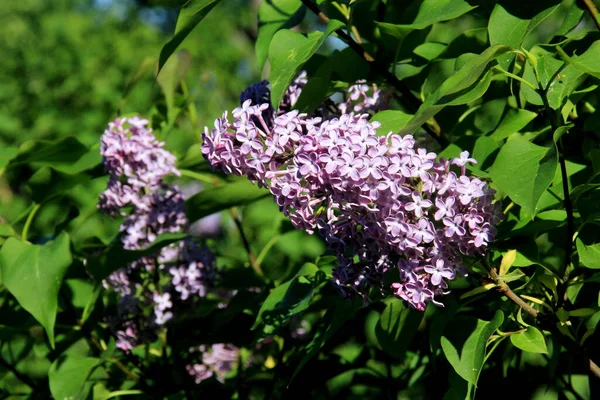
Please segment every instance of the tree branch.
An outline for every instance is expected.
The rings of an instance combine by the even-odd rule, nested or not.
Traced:
[[[422,103],[420,99],[415,96],[399,79],[386,68],[376,63],[374,57],[367,52],[360,44],[353,40],[351,36],[341,29],[335,31],[338,36],[342,40],[355,52],[360,56],[379,74],[384,77],[387,82],[396,89],[396,91],[403,96],[399,97],[396,96],[397,100],[405,106],[409,112],[415,113]],[[439,125],[437,123],[434,118],[431,118],[432,127],[426,124],[422,128],[435,139],[442,147],[446,147],[449,143],[448,139],[444,136]],[[310,0],[301,0],[303,4],[319,18],[323,23],[327,24],[330,20],[318,7],[317,5]]]
[[[491,267],[485,258],[482,257],[481,260],[483,264],[487,269],[487,271],[494,282],[498,286],[498,290],[515,303],[520,307],[526,312],[534,317],[534,318],[538,316],[538,311],[533,308],[526,303],[522,298],[512,291],[506,282],[497,274],[496,270]]]
[[[594,0],[582,0],[586,7],[590,15],[594,21],[599,30],[600,30],[600,19],[598,10],[595,5],[593,1]]]
[[[7,361],[2,357],[0,357],[0,365],[8,370],[18,379],[35,391],[37,388],[37,386],[34,381],[27,376],[18,371],[15,366],[14,366]]]

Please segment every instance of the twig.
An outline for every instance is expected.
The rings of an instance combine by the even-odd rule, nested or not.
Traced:
[[[594,21],[599,30],[600,30],[600,19],[598,10],[595,5],[593,1],[594,0],[582,0],[585,5],[590,15]]]
[[[257,260],[252,251],[248,240],[243,230],[242,224],[238,214],[234,208],[230,208],[229,212],[240,234],[244,247],[246,250],[250,264],[257,274],[264,277],[264,274]]]
[[[23,374],[16,369],[16,367],[9,363],[2,357],[0,357],[0,365],[2,366],[11,372],[12,372],[15,377],[16,377],[25,384],[35,391],[37,388],[37,386],[33,380],[32,380],[27,376]]]
[[[534,317],[538,317],[538,311],[533,308],[527,304],[524,300],[512,291],[508,285],[497,273],[489,264],[485,258],[481,258],[482,262],[487,269],[487,271],[491,277],[498,287],[498,290],[524,310],[526,312]]]
[[[563,276],[563,284],[567,281],[569,276],[571,261],[571,251],[575,229],[574,224],[573,205],[569,194],[568,177],[564,155],[564,149],[562,143],[562,138],[559,137],[556,143],[558,154],[563,190],[563,202],[565,210],[567,214],[567,232],[565,242],[565,266]],[[552,77],[544,88],[538,79],[539,90],[538,91],[543,101],[544,106],[546,110],[546,114],[552,128],[553,134],[558,128],[558,118],[555,113],[553,119],[553,111],[549,104],[547,94],[550,87],[554,80],[567,65],[566,61],[557,72]],[[566,300],[566,289],[562,297]]]
[[[592,373],[598,378],[600,378],[600,368],[590,357],[589,362],[589,368]]]
[[[415,113],[418,109],[422,102],[393,74],[386,68],[376,63],[374,57],[367,52],[360,44],[353,40],[351,36],[341,29],[335,31],[339,38],[345,42],[350,48],[364,59],[376,72],[384,77],[402,96],[397,98],[407,108],[409,112]],[[435,119],[431,118],[432,127],[426,124],[422,128],[435,139],[442,147],[446,147],[449,143],[448,139],[444,136],[440,128]],[[330,21],[329,17],[320,10],[317,5],[310,0],[301,0],[304,5],[316,15],[317,15],[322,22],[326,24]]]

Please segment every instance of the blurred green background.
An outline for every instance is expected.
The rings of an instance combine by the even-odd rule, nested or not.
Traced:
[[[52,139],[66,135],[76,135],[85,145],[97,142],[107,122],[121,113],[146,112],[151,105],[158,104],[164,95],[154,79],[157,58],[161,48],[171,35],[182,0],[13,0],[0,2],[0,142],[0,146],[17,145],[31,139]],[[188,92],[185,101],[194,105],[199,125],[212,125],[211,120],[225,109],[234,106],[242,89],[257,76],[253,52],[254,23],[246,0],[227,1],[214,10],[205,21],[180,47],[187,50],[184,80]],[[193,140],[200,127],[187,127],[183,132],[186,142]]]

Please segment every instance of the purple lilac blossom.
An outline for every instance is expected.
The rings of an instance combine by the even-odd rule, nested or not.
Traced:
[[[415,139],[410,134],[402,137],[391,132],[385,136],[377,135],[378,122],[368,122],[369,115],[350,112],[326,121],[293,111],[279,112],[272,122],[262,120],[262,112],[268,105],[254,104],[249,100],[233,111],[231,121],[226,111],[216,122],[212,130],[205,128],[202,152],[212,167],[228,174],[244,175],[257,184],[270,190],[281,210],[296,227],[311,233],[318,231],[338,258],[339,265],[333,272],[333,282],[343,295],[358,295],[366,299],[372,286],[383,291],[383,275],[396,267],[401,280],[391,285],[392,293],[420,311],[430,302],[442,305],[436,298],[447,293],[447,282],[463,272],[462,255],[482,254],[496,232],[493,226],[502,216],[493,198],[494,191],[479,179],[466,176],[466,164],[476,162],[464,151],[458,159],[436,161],[437,154],[415,147]],[[367,103],[363,95],[366,90],[361,82],[349,97]],[[451,170],[452,165],[459,167],[460,171]]]
[[[107,188],[101,195],[98,207],[104,212],[112,216],[119,215],[125,217],[120,229],[122,246],[129,251],[148,247],[160,234],[186,232],[189,224],[184,211],[184,198],[177,186],[164,183],[163,178],[170,174],[179,174],[175,167],[175,156],[162,148],[164,144],[156,140],[146,120],[136,117],[118,119],[110,123],[102,137],[101,153],[106,171],[110,176]],[[214,255],[206,248],[200,249],[192,240],[186,239],[162,248],[157,254],[144,257],[113,273],[103,281],[103,286],[121,295],[117,309],[120,320],[111,322],[117,337],[117,346],[124,351],[128,351],[140,341],[140,334],[164,324],[173,317],[174,304],[186,301],[194,296],[203,297],[214,276],[215,264]],[[171,278],[170,283],[163,287],[149,288],[145,277],[148,271],[165,271],[165,275]],[[145,305],[153,308],[152,316],[144,320],[141,309]]]
[[[201,352],[201,362],[186,365],[186,368],[190,375],[194,377],[195,383],[199,383],[214,376],[219,382],[223,383],[227,374],[233,370],[237,366],[239,359],[239,349],[231,344],[217,343],[209,346],[203,345],[196,348],[190,348],[190,353]]]

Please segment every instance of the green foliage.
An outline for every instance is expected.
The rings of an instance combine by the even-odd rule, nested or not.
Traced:
[[[272,69],[270,74],[271,86],[271,101],[274,107],[278,107],[283,97],[285,92],[295,77],[300,71],[302,67],[319,48],[328,36],[332,34],[335,30],[340,29],[344,24],[336,20],[331,20],[328,24],[324,32],[312,32],[305,37],[301,34],[287,30],[281,30],[274,35],[270,45],[268,54]]]
[[[173,37],[169,42],[164,45],[161,51],[158,64],[158,71],[160,72],[164,66],[168,58],[174,53],[177,48],[191,32],[221,0],[190,0],[181,7]]]
[[[600,239],[600,117],[600,35],[586,2],[564,1],[350,0],[333,1],[267,0],[142,0],[119,2],[25,0],[0,3],[0,100],[0,398],[108,399],[132,396],[172,399],[203,398],[426,398],[463,399],[505,397],[594,399],[598,358]],[[272,105],[277,106],[299,71],[307,70],[308,81],[295,108],[308,114],[361,79],[382,88],[390,107],[369,117],[382,124],[378,136],[413,134],[420,145],[448,159],[468,150],[478,164],[466,166],[471,174],[488,181],[504,214],[486,254],[461,258],[467,275],[458,275],[435,299],[445,305],[417,312],[390,294],[388,280],[398,279],[395,267],[385,275],[386,286],[363,298],[343,299],[330,283],[339,262],[320,237],[296,230],[265,188],[212,170],[201,154],[201,128],[239,104],[239,92],[261,76],[270,81]],[[101,163],[99,138],[111,118],[136,113],[150,120],[154,133],[176,157],[180,175],[168,179],[185,190],[190,232],[160,234],[147,248],[125,251],[119,229],[124,218],[104,216],[96,206],[108,179]],[[164,326],[155,326],[130,353],[117,349],[120,296],[103,288],[108,275],[181,240],[192,240],[213,250],[219,267],[217,285],[191,305],[177,304],[177,314]],[[197,346],[229,342],[241,350],[226,376],[195,383],[189,371],[205,362]],[[139,271],[143,281],[131,298],[144,291],[159,294],[170,283],[156,271]],[[151,319],[155,305],[137,302],[134,315]],[[208,233],[203,223],[217,220],[217,229]]]
[[[539,200],[551,183],[555,175],[558,164],[555,149],[538,146],[526,140],[517,138],[509,141],[503,146],[495,161],[493,166],[490,170],[490,174],[495,184],[504,192],[509,195],[514,202],[520,205],[531,215],[535,215]]]
[[[54,329],[58,303],[58,295],[63,277],[72,260],[69,237],[66,233],[63,233],[54,240],[43,245],[33,245],[12,237],[5,242],[0,251],[0,267],[2,283],[18,301],[21,306],[35,317],[45,329],[52,347],[54,347],[55,340]]]

